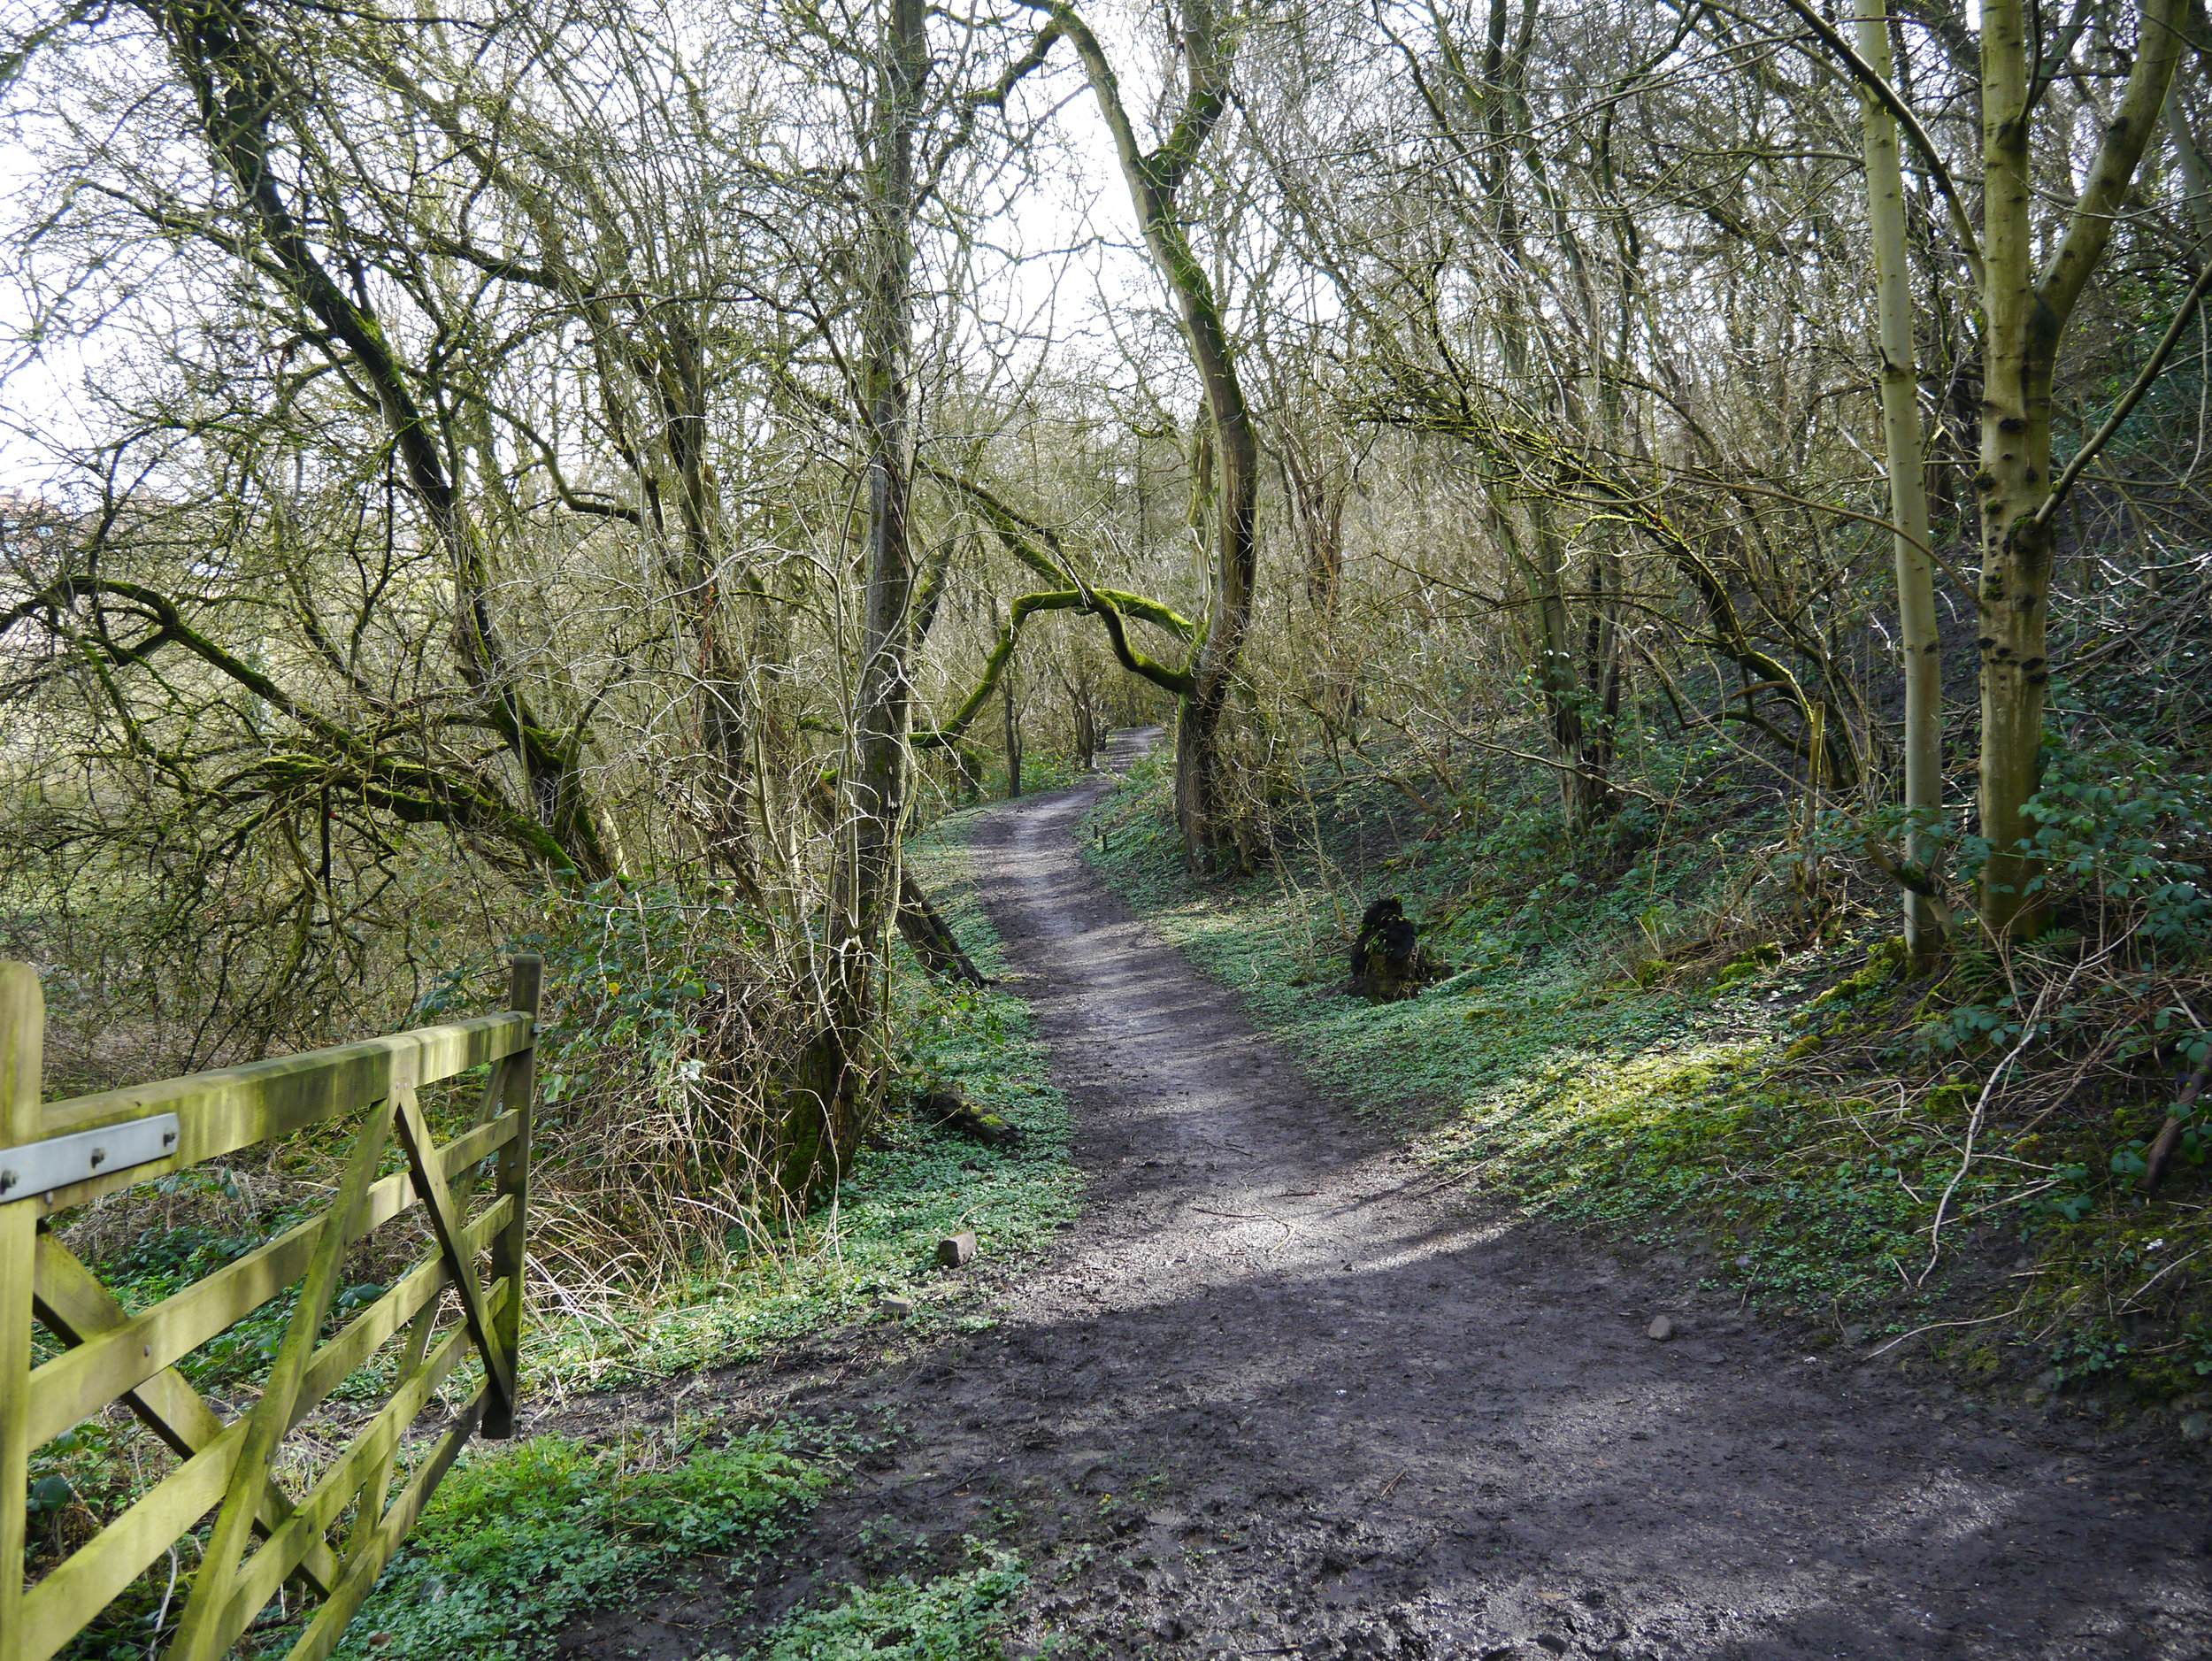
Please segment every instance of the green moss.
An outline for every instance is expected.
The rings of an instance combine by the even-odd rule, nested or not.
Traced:
[[[1795,1019],[1801,1021],[1833,1005],[1855,1001],[1889,984],[1909,962],[1901,935],[1887,939],[1870,950],[1868,964],[1859,971],[1842,979],[1815,997]]]
[[[1779,963],[1784,954],[1780,942],[1765,942],[1734,956],[1722,966],[1715,980],[1716,987],[1724,987],[1755,977],[1763,971]]]

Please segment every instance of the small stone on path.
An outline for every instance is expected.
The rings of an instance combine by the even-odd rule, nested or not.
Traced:
[[[902,1295],[884,1294],[878,1298],[879,1306],[887,1313],[895,1318],[902,1318],[912,1313],[916,1306],[915,1299]]]
[[[1675,1334],[1674,1324],[1669,1317],[1662,1315],[1655,1318],[1647,1329],[1647,1336],[1652,1340],[1663,1342],[1671,1339]]]
[[[964,1232],[941,1239],[937,1244],[936,1256],[938,1264],[943,1267],[958,1268],[965,1265],[976,1256],[976,1238],[972,1232]]]

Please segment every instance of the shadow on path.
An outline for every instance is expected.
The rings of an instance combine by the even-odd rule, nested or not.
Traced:
[[[1937,1405],[1875,1371],[1803,1357],[1725,1315],[1690,1311],[1672,1343],[1642,1336],[1655,1304],[1682,1309],[1684,1290],[1440,1183],[1340,1104],[1317,1097],[1234,1005],[1109,894],[1074,852],[1073,827],[1101,787],[1094,784],[995,811],[976,831],[978,873],[1072,1103],[1092,1199],[1084,1226],[1053,1262],[1010,1286],[993,1331],[936,1349],[889,1373],[821,1369],[780,1397],[813,1412],[890,1403],[912,1450],[817,1517],[817,1573],[776,1588],[778,1605],[858,1572],[845,1543],[868,1517],[935,1535],[1016,1539],[1038,1576],[1017,1651],[1057,1635],[1072,1654],[1694,1657],[2120,1657],[2199,1661],[2212,1653],[2202,1495],[2189,1475],[2111,1464],[1936,1416]],[[651,1654],[701,1653],[672,1638]]]

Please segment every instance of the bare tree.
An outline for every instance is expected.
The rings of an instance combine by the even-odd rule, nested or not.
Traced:
[[[1881,407],[1900,621],[1898,649],[1903,673],[1904,806],[1912,819],[1904,847],[1907,882],[1903,901],[1906,944],[1915,959],[1924,959],[1943,948],[1950,927],[1936,862],[1943,796],[1942,747],[1942,677],[1908,256],[1906,204],[1894,112],[1870,87],[1861,87],[1870,227],[1876,278]],[[1857,46],[1874,76],[1893,79],[1889,24],[1878,3],[1857,16]]]
[[[1194,853],[1220,846],[1231,832],[1220,738],[1239,658],[1250,622],[1256,576],[1256,516],[1260,469],[1257,440],[1237,368],[1236,352],[1211,281],[1192,245],[1178,202],[1192,170],[1230,107],[1230,77],[1243,17],[1217,12],[1210,0],[1182,0],[1174,27],[1187,79],[1171,127],[1159,143],[1147,150],[1125,104],[1118,75],[1102,44],[1081,15],[1062,0],[1025,0],[1049,15],[1076,51],[1108,130],[1147,249],[1170,291],[1205,407],[1205,441],[1213,458],[1207,504],[1213,545],[1212,587],[1205,627],[1187,670],[1156,677],[1183,700],[1177,731],[1177,811],[1186,846]]]

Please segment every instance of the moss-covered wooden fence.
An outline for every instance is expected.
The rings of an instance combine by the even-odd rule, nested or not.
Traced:
[[[0,1661],[47,1661],[177,1542],[214,1514],[167,1657],[208,1661],[227,1650],[288,1580],[303,1579],[319,1597],[290,1661],[326,1657],[470,1435],[509,1436],[514,1426],[540,962],[515,958],[507,1011],[283,1058],[47,1104],[40,1102],[43,1006],[37,976],[26,965],[0,963]],[[327,1210],[156,1305],[130,1316],[45,1226],[50,1214],[326,1121],[359,1114],[343,1178]],[[119,1399],[176,1453],[175,1467],[90,1540],[29,1586],[25,1575],[28,1460],[37,1448]],[[298,1298],[258,1400],[227,1421],[191,1388],[176,1364],[294,1286]],[[336,1386],[397,1340],[393,1391],[303,1494],[288,1493],[274,1477],[281,1442]],[[435,1250],[327,1339],[322,1336],[351,1246],[419,1204],[426,1209]],[[392,1490],[402,1435],[472,1351],[481,1362],[482,1387]],[[491,1072],[472,1129],[439,1146],[417,1104],[419,1088],[488,1064]],[[34,1368],[34,1321],[62,1348]],[[459,1319],[440,1329],[446,1288],[455,1288]],[[395,1135],[405,1168],[378,1176]],[[471,1215],[480,1168],[489,1161],[492,1180]]]

